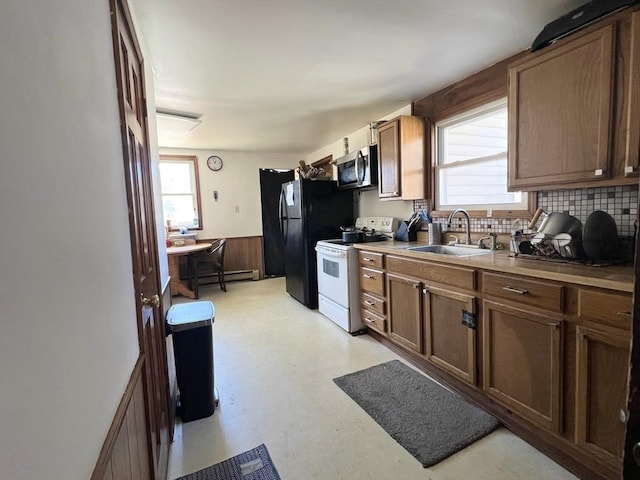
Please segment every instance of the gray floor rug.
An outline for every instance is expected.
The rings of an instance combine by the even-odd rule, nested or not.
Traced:
[[[497,427],[498,422],[494,417],[472,405],[456,394],[451,392],[397,360],[394,360],[334,379],[335,383],[357,403],[388,433],[426,468],[450,456],[491,432]]]
[[[224,461],[201,470],[179,478],[175,480],[281,480],[279,475],[271,459],[266,446],[263,444],[255,448],[240,454]]]

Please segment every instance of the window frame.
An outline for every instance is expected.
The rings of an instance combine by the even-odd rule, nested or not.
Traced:
[[[194,155],[183,155],[161,154],[159,157],[159,164],[166,162],[188,162],[192,164],[193,168],[195,192],[191,195],[195,195],[195,201],[198,218],[198,226],[188,226],[188,230],[203,230],[203,218],[201,206],[201,199],[198,164],[198,157]],[[163,196],[165,195],[162,191],[162,183],[160,177],[160,195],[164,220],[165,217]],[[179,231],[181,227],[173,225],[167,230],[172,232]],[[160,167],[158,170],[160,176]]]
[[[464,208],[472,218],[491,218],[512,219],[532,216],[537,208],[537,192],[523,191],[527,196],[527,209],[479,209],[473,206],[469,208],[462,207],[442,208],[436,208],[436,200],[438,193],[437,162],[438,158],[437,143],[437,125],[457,117],[462,117],[471,112],[505,101],[508,108],[508,98],[502,93],[493,92],[488,95],[484,95],[471,101],[464,102],[454,107],[441,110],[438,114],[428,119],[431,161],[430,168],[431,177],[430,182],[432,195],[429,203],[432,211],[432,215],[440,217],[446,217],[457,208]],[[509,152],[507,147],[507,168],[509,168]]]

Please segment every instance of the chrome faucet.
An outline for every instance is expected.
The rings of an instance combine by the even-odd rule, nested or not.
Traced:
[[[465,218],[466,222],[466,244],[471,245],[470,219],[469,215],[467,211],[463,209],[456,209],[452,211],[448,218],[448,224],[451,224],[454,217],[457,213],[462,213]]]

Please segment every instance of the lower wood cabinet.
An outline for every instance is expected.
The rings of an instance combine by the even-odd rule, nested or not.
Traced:
[[[418,353],[422,353],[423,339],[421,297],[421,281],[395,274],[387,273],[387,284],[389,316],[389,337],[399,345]]]
[[[475,298],[471,295],[463,294],[436,287],[425,285],[422,290],[423,302],[425,357],[434,364],[461,379],[473,385],[476,383],[476,317]]]
[[[488,301],[484,301],[483,308],[483,388],[487,395],[507,408],[538,425],[552,431],[560,432],[561,428],[561,349],[563,322],[530,311]]]
[[[621,470],[625,431],[627,395],[627,374],[629,366],[630,338],[628,331],[604,325],[578,325],[576,331],[577,337],[576,354],[577,360],[575,441],[578,446],[608,466],[618,475]]]

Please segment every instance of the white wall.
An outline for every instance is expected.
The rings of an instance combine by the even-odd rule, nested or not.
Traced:
[[[262,235],[261,208],[259,174],[259,168],[295,169],[303,156],[287,153],[267,153],[165,148],[160,148],[160,154],[190,155],[198,158],[203,226],[203,230],[197,232],[197,238],[226,238]],[[210,155],[219,155],[223,161],[223,169],[214,173],[207,167],[206,160]],[[213,191],[218,191],[218,201],[213,200]]]
[[[357,216],[391,216],[400,219],[408,219],[411,215],[413,211],[413,202],[397,200],[389,201],[380,201],[376,190],[359,192],[359,199],[357,209]],[[335,160],[345,154],[343,138],[346,137],[349,139],[349,151],[352,152],[369,144],[370,140],[370,131],[369,124],[356,131],[344,135],[344,137],[307,155],[306,163],[312,163],[331,154]],[[411,115],[411,104],[386,115],[379,120],[388,120],[400,115]]]
[[[130,248],[108,1],[65,1],[1,0],[0,5],[0,277],[1,332],[0,337],[0,476],[4,479],[87,479],[90,475],[139,352],[138,346]]]

